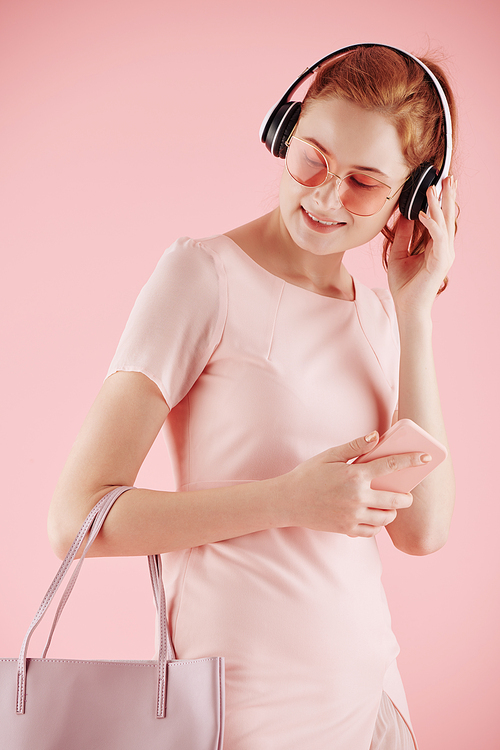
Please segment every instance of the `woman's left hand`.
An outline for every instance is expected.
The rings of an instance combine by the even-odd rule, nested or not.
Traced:
[[[454,240],[455,234],[457,181],[450,175],[443,182],[441,207],[435,187],[430,187],[427,192],[428,206],[428,214],[420,213],[419,219],[429,232],[430,238],[423,252],[417,255],[408,255],[408,249],[413,229],[413,222],[400,216],[394,242],[390,254],[388,268],[389,285],[397,310],[410,313],[430,311],[437,294],[454,260]]]

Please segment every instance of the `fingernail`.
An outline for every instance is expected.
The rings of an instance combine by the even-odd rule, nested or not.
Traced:
[[[429,218],[428,214],[423,211],[420,211],[419,213],[419,217],[428,218]]]
[[[428,454],[422,454],[420,457],[420,459],[422,463],[427,463],[431,461],[432,459],[432,457]]]
[[[375,441],[378,435],[377,431],[375,431],[365,436],[365,441],[369,443]]]

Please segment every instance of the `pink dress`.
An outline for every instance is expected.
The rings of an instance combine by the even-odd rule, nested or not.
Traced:
[[[166,252],[138,298],[109,370],[142,371],[158,385],[172,411],[164,427],[178,489],[193,490],[261,480],[282,474],[314,455],[376,429],[383,433],[390,424],[397,398],[398,358],[397,329],[390,293],[355,284],[355,302],[322,296],[286,282],[263,269],[226,236],[196,241],[182,237]],[[411,740],[406,700],[396,664],[397,646],[381,581],[381,564],[375,539],[361,539],[298,527],[257,532],[246,536],[165,555],[164,572],[174,644],[179,658],[222,655],[226,658],[226,716],[225,749],[236,750],[369,750],[384,699]]]

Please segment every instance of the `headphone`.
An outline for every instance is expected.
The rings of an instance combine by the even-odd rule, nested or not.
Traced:
[[[370,48],[376,46],[393,50],[403,57],[414,61],[423,69],[438,94],[444,116],[444,130],[445,152],[443,163],[440,170],[428,162],[420,165],[409,177],[403,187],[399,201],[399,210],[404,217],[414,220],[418,218],[419,211],[427,211],[426,191],[432,185],[437,185],[439,195],[442,180],[448,175],[452,153],[452,130],[450,109],[443,88],[432,71],[417,58],[404,50],[384,44],[363,43],[340,48],[322,58],[304,71],[292,84],[278,102],[269,111],[260,127],[260,139],[274,156],[285,159],[287,148],[287,141],[299,119],[302,103],[290,100],[292,95],[305,79],[313,75],[322,64],[331,59],[360,47]]]

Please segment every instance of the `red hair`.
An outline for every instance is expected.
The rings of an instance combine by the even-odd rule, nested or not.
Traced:
[[[424,162],[429,162],[439,169],[444,161],[444,120],[441,102],[435,87],[423,69],[414,61],[389,48],[375,45],[371,47],[358,47],[324,64],[318,71],[304,99],[302,111],[307,110],[308,104],[316,100],[331,97],[341,98],[384,115],[395,127],[400,139],[402,151],[409,168],[413,171]],[[453,135],[456,131],[456,104],[447,78],[441,67],[432,60],[422,57],[421,61],[433,72],[443,88],[450,109]],[[410,254],[417,254],[423,251],[429,239],[429,233],[420,222],[415,221],[410,246]],[[384,237],[383,250],[383,261],[385,270],[400,215],[396,212],[382,231]],[[447,286],[446,278],[440,291]]]

